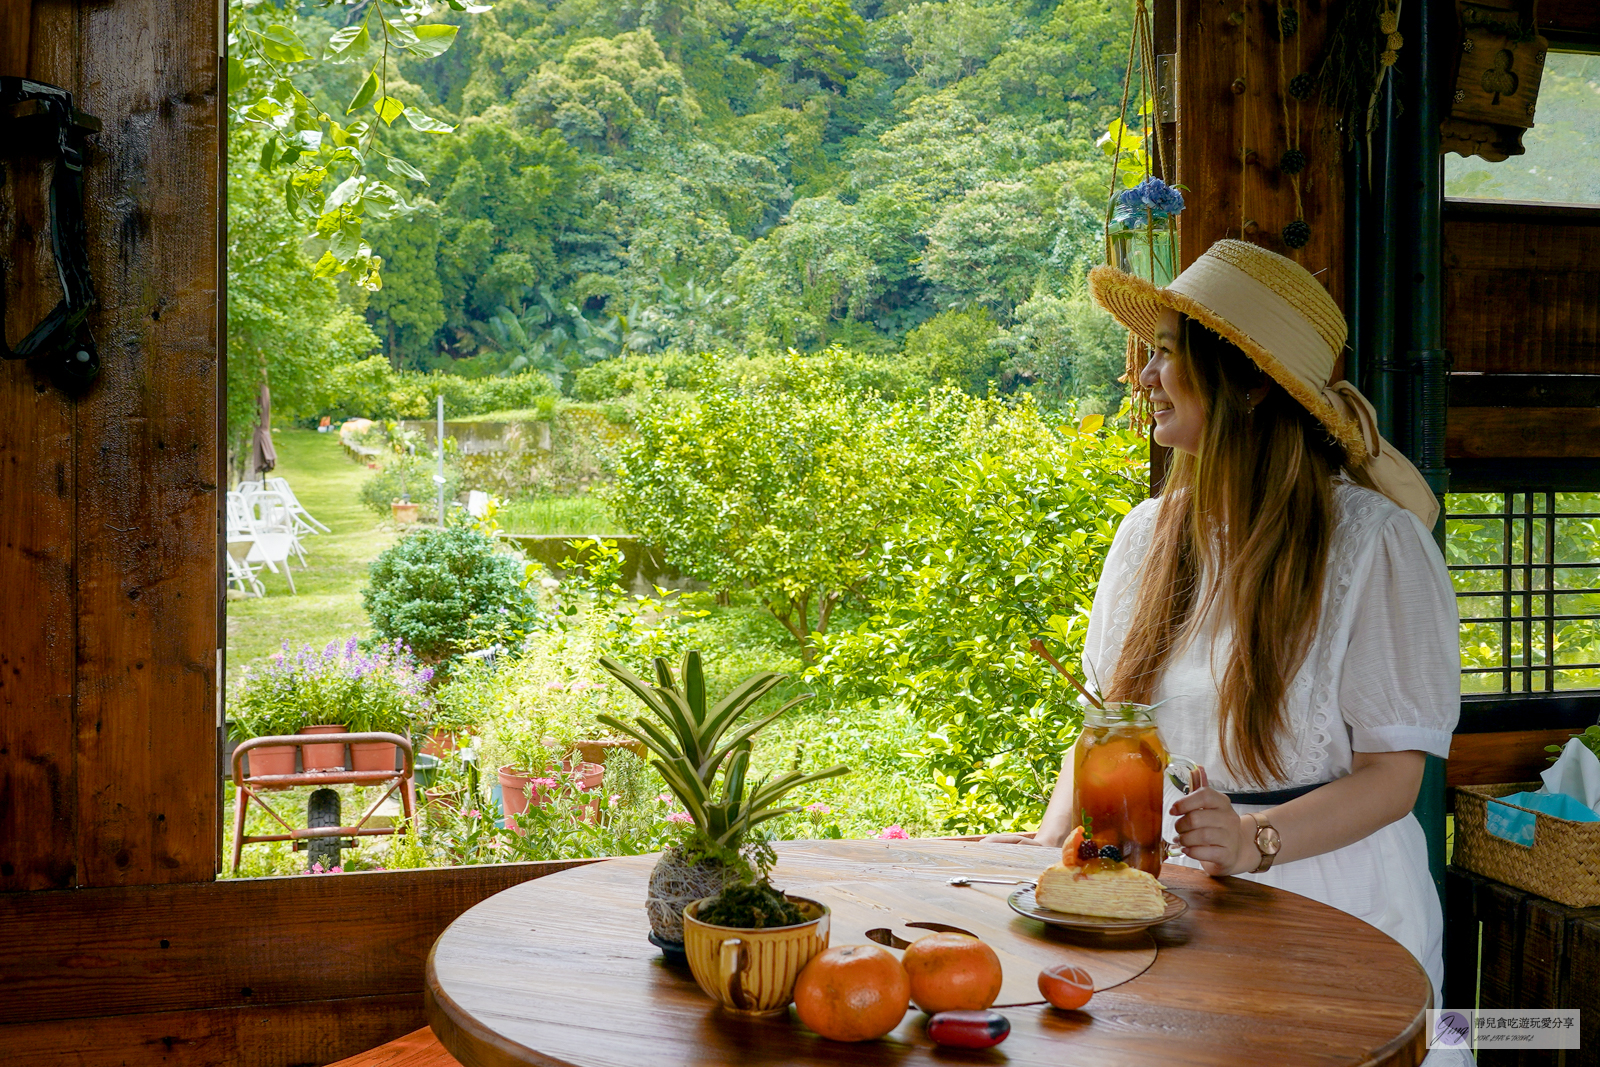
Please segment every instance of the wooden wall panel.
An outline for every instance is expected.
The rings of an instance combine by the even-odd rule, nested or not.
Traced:
[[[0,638],[0,890],[58,888],[77,884],[74,694],[75,677],[74,560],[75,500],[75,403],[58,390],[40,385],[24,362],[0,360]],[[16,152],[14,144],[0,144],[0,274],[7,346],[16,345],[60,298],[47,222],[47,192],[52,173],[35,155]],[[12,37],[19,24],[27,27],[28,4],[5,3],[0,75],[27,75],[26,31]]]
[[[1283,227],[1297,217],[1292,182],[1277,166],[1288,141],[1277,67],[1279,46],[1266,35],[1276,6],[1263,0],[1170,0],[1177,4],[1178,84],[1177,179],[1186,186],[1186,208],[1181,217],[1181,262],[1187,266],[1218,238],[1241,237],[1296,260],[1317,275],[1338,303],[1344,307],[1344,170],[1334,116],[1313,106],[1316,98],[1300,105],[1300,144],[1309,161],[1300,181],[1305,218],[1313,233],[1310,243],[1300,250],[1288,249],[1279,238]],[[1285,49],[1289,75],[1312,68],[1328,29],[1330,4],[1321,0],[1296,3],[1301,28]],[[1234,92],[1234,80],[1243,78],[1243,93]],[[1251,162],[1243,163],[1243,149],[1255,153]],[[1239,26],[1228,20],[1237,13],[1242,16]],[[1288,120],[1295,121],[1292,99]]]
[[[9,661],[0,695],[0,889],[203,881],[215,876],[218,790],[215,785],[217,288],[218,175],[217,4],[204,2],[37,0],[33,6],[29,76],[72,90],[77,106],[103,121],[85,165],[85,218],[98,306],[88,320],[101,353],[103,373],[82,397],[69,398],[16,365],[0,371],[0,557],[0,581],[12,610],[0,615],[0,649]],[[50,255],[31,256],[44,217],[42,206],[25,205],[10,240],[20,294],[11,294],[11,339],[58,298]],[[16,181],[39,180],[42,169],[17,168]]]
[[[1446,455],[1451,458],[1600,458],[1600,408],[1509,408],[1463,407],[1449,409],[1446,433]]]
[[[1446,766],[1446,786],[1493,784],[1536,781],[1540,772],[1549,766],[1545,745],[1562,745],[1578,731],[1569,729],[1457,734],[1453,737],[1449,757]]]
[[[212,1067],[300,1067],[328,1063],[362,1052],[414,1031],[424,1020],[422,993],[415,993],[249,1008],[235,1007],[46,1023],[29,1023],[0,1026],[0,1048],[21,1056],[28,1067]]]
[[[577,860],[394,872],[221,881],[210,883],[0,895],[0,1024],[278,1004],[421,993],[426,953],[446,926],[470,906],[515,884],[594,861]],[[6,1050],[4,1029],[0,1029],[0,1053]],[[422,1025],[420,1013],[407,1029]]]
[[[1446,341],[1456,372],[1578,374],[1600,373],[1600,212],[1472,205],[1451,204],[1444,226]]]

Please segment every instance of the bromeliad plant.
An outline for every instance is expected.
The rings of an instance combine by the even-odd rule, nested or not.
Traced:
[[[714,705],[710,704],[700,652],[692,649],[685,654],[678,680],[664,658],[655,658],[655,684],[647,682],[607,655],[600,664],[640,699],[651,713],[628,722],[614,715],[599,715],[599,722],[646,745],[653,757],[651,762],[684,807],[693,826],[687,841],[666,850],[651,875],[647,906],[655,937],[670,942],[682,941],[682,909],[692,901],[719,893],[726,885],[764,887],[782,902],[766,881],[774,855],[763,843],[747,837],[754,827],[800,809],[798,805],[780,806],[781,798],[799,787],[848,773],[843,764],[807,774],[795,769],[775,779],[747,780],[755,734],[809,696],[798,697],[769,714],[739,726],[742,715],[786,676],[767,671],[748,677]]]

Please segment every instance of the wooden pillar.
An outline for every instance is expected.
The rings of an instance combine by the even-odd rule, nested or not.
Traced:
[[[77,108],[101,119],[104,130],[90,140],[84,171],[89,260],[98,302],[88,321],[101,353],[102,374],[86,392],[71,397],[15,360],[0,364],[0,814],[0,891],[211,880],[216,870],[217,425],[218,5],[200,0],[38,0],[32,5],[25,74],[73,93]],[[58,299],[44,193],[53,165],[0,144],[6,179],[0,198],[0,249],[10,249],[5,278],[7,340],[14,344]],[[23,38],[13,33],[27,5],[8,0],[0,11],[3,62],[17,63]]]
[[[1344,307],[1344,168],[1335,114],[1319,105],[1320,92],[1299,103],[1283,89],[1297,73],[1313,72],[1330,24],[1329,0],[1297,0],[1298,30],[1281,43],[1271,37],[1279,9],[1269,0],[1171,0],[1176,4],[1177,92],[1177,180],[1185,186],[1186,209],[1180,217],[1180,261],[1186,267],[1219,238],[1241,238],[1294,259],[1318,276],[1340,306]],[[1296,143],[1307,158],[1297,204],[1292,177],[1282,167],[1284,153]],[[1284,228],[1300,217],[1311,227],[1310,241],[1294,250],[1282,240]]]

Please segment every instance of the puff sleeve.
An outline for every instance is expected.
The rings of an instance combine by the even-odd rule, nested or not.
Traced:
[[[1138,572],[1147,553],[1161,503],[1159,498],[1150,498],[1133,508],[1119,526],[1106,556],[1090,614],[1082,660],[1085,677],[1093,690],[1103,693],[1111,681],[1130,622],[1138,584]]]
[[[1433,539],[1412,514],[1398,509],[1380,526],[1364,585],[1352,591],[1349,639],[1339,687],[1339,701],[1354,752],[1421,750],[1447,758],[1460,707],[1460,658],[1458,610],[1448,571]]]

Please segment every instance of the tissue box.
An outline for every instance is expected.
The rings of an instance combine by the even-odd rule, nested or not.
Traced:
[[[1535,782],[1456,787],[1455,799],[1455,828],[1452,864],[1571,907],[1600,907],[1600,821],[1580,822],[1559,818],[1518,805],[1507,805],[1497,799],[1514,793],[1538,791],[1543,783]],[[1490,831],[1492,827],[1519,840],[1526,840],[1529,817],[1532,821],[1531,843],[1522,845]]]

